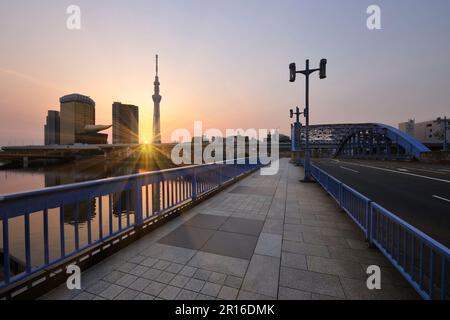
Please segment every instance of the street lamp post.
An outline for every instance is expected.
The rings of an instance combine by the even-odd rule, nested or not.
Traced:
[[[301,137],[301,130],[300,115],[304,113],[300,111],[298,105],[295,109],[295,113],[294,110],[290,108],[290,116],[291,120],[294,116],[296,116],[296,120],[294,124],[293,125],[293,133],[291,138],[293,143],[292,145],[293,147],[294,157],[295,163],[296,165],[300,165],[300,159]]]
[[[327,60],[323,58],[320,62],[320,67],[316,69],[309,69],[309,58],[306,61],[306,66],[305,70],[301,70],[297,71],[295,62],[289,65],[290,73],[290,82],[295,82],[297,73],[300,73],[304,75],[306,79],[305,94],[305,108],[303,113],[305,117],[305,150],[304,173],[304,178],[301,182],[310,182],[315,180],[311,177],[310,160],[309,135],[309,77],[313,72],[319,71],[320,76],[318,77],[321,79],[326,79],[326,68]]]
[[[443,140],[443,151],[448,151],[448,139],[447,135],[448,125],[447,117],[445,115],[444,117],[444,122],[443,129],[444,133]]]

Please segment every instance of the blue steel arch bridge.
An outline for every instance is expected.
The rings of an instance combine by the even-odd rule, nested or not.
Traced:
[[[309,136],[310,146],[313,156],[326,157],[350,158],[367,159],[400,160],[405,160],[420,159],[421,154],[431,152],[428,148],[416,139],[393,127],[385,124],[375,123],[357,123],[353,124],[327,124],[311,125],[309,131]],[[300,151],[304,149],[306,137],[305,132],[303,125],[300,130],[300,138],[294,132],[294,126],[292,126],[292,151]]]

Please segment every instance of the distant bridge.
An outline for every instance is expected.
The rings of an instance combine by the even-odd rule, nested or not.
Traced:
[[[399,130],[391,126],[377,123],[357,123],[355,124],[323,124],[310,126],[310,146],[314,155],[321,156],[329,156],[347,158],[390,159],[420,159],[421,155],[430,151],[426,146],[414,138]],[[301,127],[300,142],[292,140],[292,150],[297,151],[304,150],[305,140],[305,128]],[[295,136],[292,128],[292,137]]]
[[[40,160],[56,160],[67,161],[93,157],[98,156],[108,159],[121,159],[135,156],[139,156],[140,151],[145,150],[150,151],[153,147],[159,151],[154,153],[161,157],[161,155],[170,158],[170,154],[174,144],[163,144],[155,146],[151,145],[129,144],[100,144],[98,145],[59,145],[37,146],[16,146],[2,147],[0,150],[0,162],[18,163],[26,167],[33,161]],[[153,152],[146,152],[149,154]]]
[[[87,144],[73,145],[57,145],[35,146],[18,146],[0,147],[0,162],[11,163],[18,164],[26,168],[32,161],[43,161],[52,160],[67,161],[83,159],[100,158],[100,160],[123,160],[129,158],[137,159],[143,156],[149,159],[156,161],[160,164],[165,163],[172,164],[171,157],[172,150],[177,143],[164,143],[160,144],[103,144],[91,145]],[[290,143],[285,143],[281,142],[279,145],[280,154],[289,154],[291,150]],[[250,152],[250,146],[248,141],[246,141],[245,152],[247,156]],[[237,142],[234,140],[234,156],[237,157]],[[192,163],[194,162],[194,146],[192,143],[191,147]],[[202,146],[203,150],[209,143],[204,141]],[[223,154],[226,155],[226,142],[224,146]],[[270,154],[271,147],[268,148]],[[252,151],[256,153],[258,149]],[[259,144],[255,148],[259,148]]]

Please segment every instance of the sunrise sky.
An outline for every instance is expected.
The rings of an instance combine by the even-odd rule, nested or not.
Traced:
[[[450,113],[450,0],[418,1],[398,0],[394,1],[354,0],[339,1],[193,0],[129,1],[93,0],[0,1],[0,145],[42,144],[45,118],[48,109],[59,110],[59,96],[75,92],[87,95],[96,101],[96,120],[98,124],[111,124],[113,100],[140,106],[140,137],[142,142],[151,138],[153,104],[154,54],[160,54],[161,105],[163,141],[169,141],[171,132],[177,128],[192,129],[194,120],[203,120],[205,128],[279,128],[287,134],[290,122],[288,109],[304,102],[304,82],[289,83],[288,63],[295,62],[302,67],[306,58],[316,67],[321,58],[328,58],[328,79],[320,80],[314,75],[311,85],[311,123],[380,122],[395,125],[410,118],[427,120]],[[368,30],[366,26],[366,9],[371,4],[379,4],[382,14],[382,30]],[[81,8],[81,30],[67,30],[66,25],[66,8],[74,3]]]

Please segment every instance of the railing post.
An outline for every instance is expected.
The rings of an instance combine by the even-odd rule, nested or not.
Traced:
[[[373,231],[373,215],[374,217],[373,210],[373,204],[370,200],[367,205],[367,223],[366,221],[367,227],[367,235],[369,246],[369,248],[373,248],[376,246],[374,246],[372,237]]]
[[[8,218],[5,213],[3,216],[2,226],[3,234],[3,266],[4,280],[5,284],[9,284],[10,282],[10,271],[11,273],[10,264],[9,242],[9,223]]]
[[[192,171],[192,200],[195,201],[197,197],[197,177],[195,168],[193,168]]]
[[[152,196],[153,194],[152,201],[152,205],[153,213],[155,214],[159,212],[160,210],[160,197],[161,199],[160,190],[160,176],[155,174],[152,189]]]
[[[366,239],[369,243],[370,241],[370,206],[370,201],[367,201],[365,204],[365,221],[366,235]]]
[[[221,187],[222,183],[222,164],[218,163],[217,166],[218,164],[218,186]]]
[[[135,190],[134,195],[134,205],[135,225],[139,226],[143,224],[143,217],[142,192],[142,188],[138,182],[138,179],[136,179],[133,185]]]
[[[446,296],[447,286],[447,279],[446,281],[447,275],[447,271],[446,267],[447,261],[446,257],[442,257],[441,264],[441,285],[440,283],[441,289],[441,300],[445,300]]]

